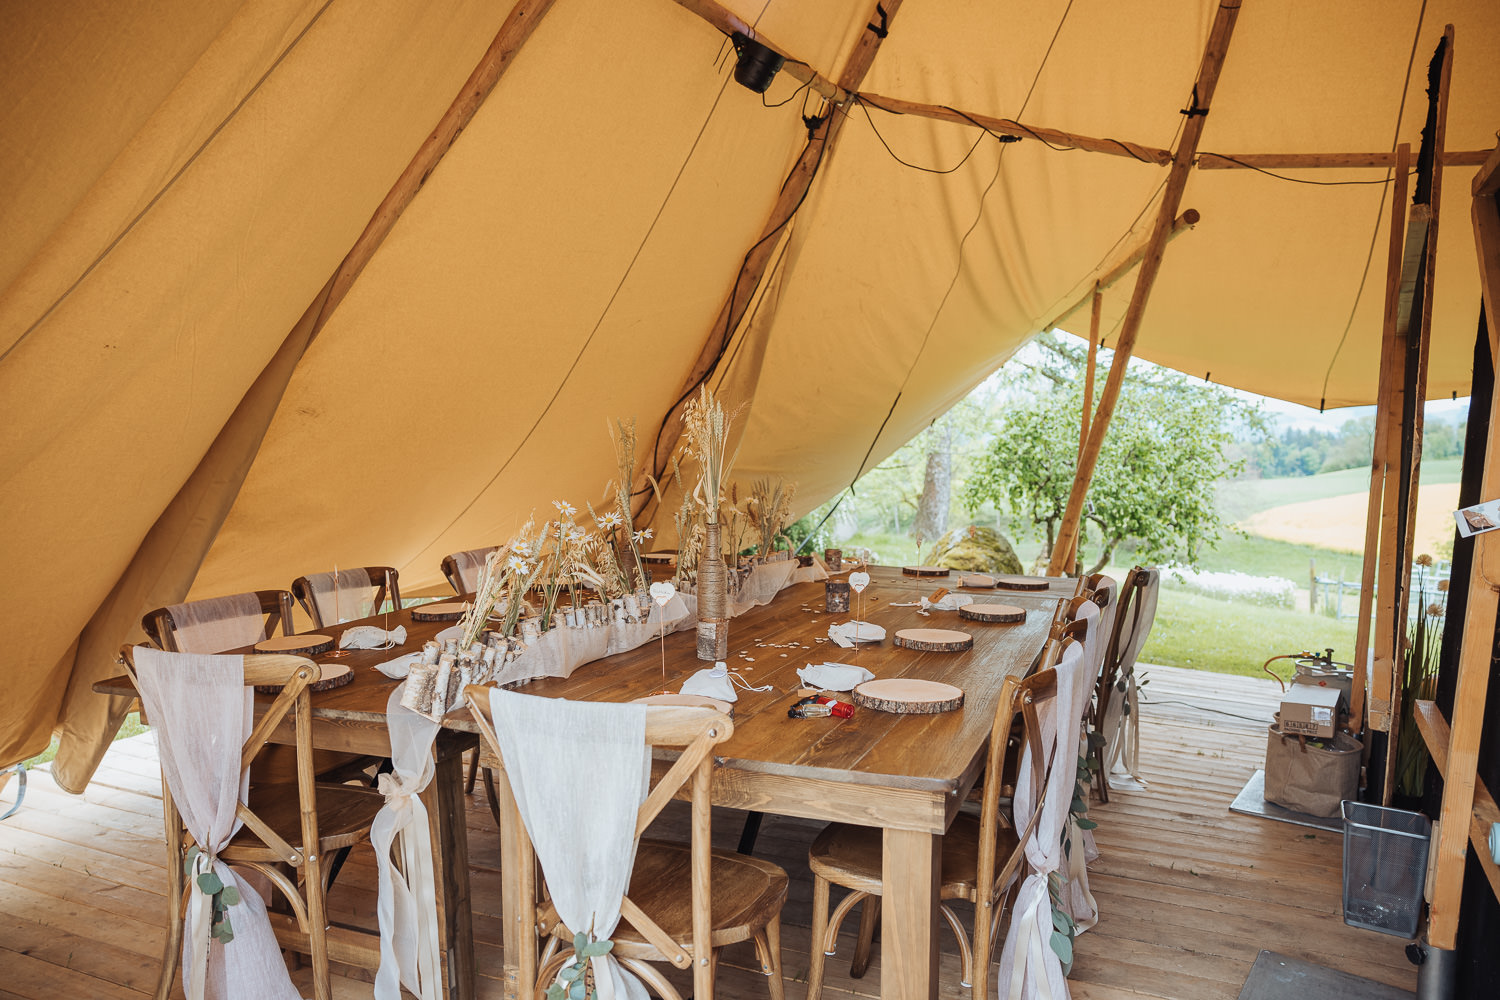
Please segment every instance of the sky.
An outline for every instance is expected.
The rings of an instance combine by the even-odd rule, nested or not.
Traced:
[[[1320,413],[1317,409],[1238,390],[1230,390],[1236,395],[1250,402],[1259,402],[1264,412],[1275,420],[1274,427],[1277,432],[1290,429],[1336,431],[1348,420],[1374,415],[1377,409],[1372,405],[1330,409]],[[1430,400],[1426,405],[1425,420],[1458,423],[1467,418],[1470,399],[1466,396],[1455,399]]]

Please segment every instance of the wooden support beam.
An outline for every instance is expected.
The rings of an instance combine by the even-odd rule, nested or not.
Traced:
[[[1107,290],[1132,270],[1144,257],[1150,244],[1149,234],[1127,257],[1095,282],[1095,288],[1101,291]],[[1168,237],[1169,242],[1195,226],[1201,219],[1200,213],[1190,207],[1175,219]],[[1077,300],[1061,312],[1052,320],[1038,328],[1043,331],[1057,329],[1064,321],[1093,300],[1094,295],[1092,291]]]
[[[739,32],[782,55],[787,60],[781,72],[809,86],[826,100],[843,103],[849,95],[837,85],[818,74],[809,64],[793,56],[783,47],[767,38],[733,12],[713,0],[675,0],[679,5],[703,19],[726,35]],[[870,31],[861,36],[861,43],[868,37],[875,37]]]
[[[1160,269],[1163,255],[1180,203],[1239,12],[1238,2],[1226,2],[1218,6],[1194,87],[1181,137],[1170,167],[1150,243],[1144,255],[1105,386],[1090,431],[1087,449],[1080,457],[1063,521],[1051,557],[1047,574],[1057,576],[1065,572],[1065,562],[1076,544],[1085,497],[1112,414],[1122,387],[1125,371],[1142,323],[1146,305]]]
[[[1103,295],[1101,286],[1096,283],[1092,296],[1089,342],[1084,377],[1084,393],[1081,416],[1079,451],[1080,457],[1086,448],[1093,409],[1095,381],[1095,368],[1100,339]],[[1074,550],[1069,561],[1070,566],[1077,564],[1077,553],[1078,543],[1075,537]],[[1079,587],[1083,586],[1083,573],[1079,574]]]
[[[847,119],[846,108],[836,101],[827,108],[823,122],[817,127],[784,183],[761,234],[748,251],[727,298],[683,384],[677,402],[666,412],[654,441],[650,472],[660,482],[664,477],[681,435],[681,413],[699,384],[708,377],[736,331],[765,275],[766,269],[790,222],[805,198],[823,161],[830,155]],[[853,49],[839,81],[839,89],[845,96],[857,90],[872,64],[883,37],[868,29]],[[892,24],[902,0],[881,0],[871,10],[870,22]],[[655,496],[646,490],[637,517],[645,520],[654,514]],[[690,0],[682,5],[696,12],[718,6],[706,0]]]
[[[1395,270],[1387,275],[1387,298],[1382,343],[1382,395],[1378,398],[1376,433],[1382,445],[1374,460],[1380,471],[1380,523],[1375,546],[1376,569],[1374,590],[1378,591],[1373,636],[1369,722],[1371,728],[1384,733],[1391,731],[1392,694],[1405,618],[1404,592],[1401,560],[1405,545],[1398,536],[1401,514],[1401,489],[1402,421],[1406,406],[1412,306],[1429,235],[1431,215],[1428,205],[1416,205],[1408,217],[1405,236],[1392,238],[1391,251],[1395,255],[1398,240],[1402,248],[1394,260]],[[1376,486],[1372,469],[1372,494]]]
[[[1376,420],[1370,479],[1355,652],[1353,660],[1355,667],[1351,693],[1351,719],[1357,731],[1364,730],[1366,691],[1366,666],[1370,661],[1371,616],[1380,550],[1383,505],[1388,472],[1387,449],[1392,427],[1392,414],[1399,420],[1399,406],[1393,411],[1390,403],[1393,387],[1398,382],[1401,354],[1397,347],[1397,314],[1400,297],[1411,145],[1402,142],[1397,149],[1392,187],[1388,243],[1387,275]],[[1382,715],[1389,715],[1388,696],[1381,708]],[[1389,726],[1383,717],[1382,732]]]
[[[1348,153],[1255,153],[1235,154],[1204,152],[1198,158],[1196,165],[1198,169],[1262,169],[1267,170],[1325,168],[1390,168],[1395,165],[1396,154],[1392,152]],[[1487,150],[1446,151],[1440,159],[1441,165],[1449,167],[1477,166],[1484,163],[1491,151]]]
[[[861,93],[858,99],[871,107],[892,113],[912,115],[942,121],[981,127],[992,132],[1024,139],[1035,139],[1054,147],[1077,149],[1118,156],[1163,166],[1172,162],[1172,153],[1164,149],[1116,139],[1092,137],[982,114],[965,112],[946,106],[925,104],[877,94]]]
[[[1500,194],[1500,145],[1496,146],[1482,168],[1476,175],[1472,186],[1473,206],[1471,214],[1475,235],[1481,282],[1482,299],[1487,320],[1492,357],[1500,357],[1500,205],[1496,202]]]
[[[1427,186],[1425,203],[1430,215],[1421,275],[1420,314],[1414,317],[1415,335],[1408,333],[1408,394],[1403,418],[1402,463],[1398,470],[1401,500],[1403,505],[1398,535],[1400,542],[1397,589],[1400,602],[1394,624],[1397,654],[1392,665],[1391,724],[1382,789],[1383,804],[1390,805],[1394,795],[1395,771],[1402,716],[1403,682],[1409,608],[1410,579],[1415,539],[1414,525],[1418,499],[1428,370],[1436,285],[1436,269],[1444,169],[1443,163],[1453,58],[1454,30],[1451,24],[1445,27],[1436,82],[1436,93],[1430,96],[1429,129],[1419,156],[1417,197],[1421,198],[1424,178]]]
[[[331,279],[331,290],[319,309],[312,333],[316,337],[403,213],[509,67],[542,18],[553,5],[554,0],[518,0],[464,85],[436,126],[424,141],[374,213]]]
[[[1489,851],[1488,839],[1491,823],[1500,822],[1500,808],[1483,782],[1476,777],[1474,788],[1474,806],[1466,827],[1470,844],[1474,849],[1494,893],[1500,898],[1500,866],[1496,865]],[[1448,754],[1451,737],[1450,726],[1433,701],[1418,701],[1415,707],[1415,720],[1429,751],[1432,761],[1439,773],[1446,781],[1448,773]]]

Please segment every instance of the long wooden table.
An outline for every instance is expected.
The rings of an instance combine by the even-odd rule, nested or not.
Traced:
[[[963,621],[952,611],[922,615],[915,607],[892,607],[956,582],[902,577],[897,570],[876,568],[865,594],[853,597],[850,614],[826,614],[822,583],[799,584],[785,589],[772,604],[752,610],[731,621],[728,664],[754,685],[772,684],[772,692],[738,692],[734,736],[720,747],[713,785],[713,804],[777,814],[869,825],[884,830],[882,997],[909,1000],[937,996],[938,897],[942,836],[980,773],[1003,680],[1029,671],[1043,647],[1061,592],[965,591],[980,600],[1026,607],[1026,622],[1010,625]],[[857,663],[880,677],[920,677],[953,683],[965,691],[965,707],[955,712],[924,716],[899,716],[859,708],[853,718],[788,719],[787,710],[797,699],[798,667],[823,661]],[[676,691],[690,673],[707,665],[696,658],[692,631],[666,637],[667,677],[664,681],[657,642],[580,668],[570,678],[537,680],[521,688],[527,694],[604,701],[626,701],[666,689]],[[527,981],[535,936],[512,916],[521,912],[514,832],[519,821],[507,794],[501,790],[506,922],[517,935],[506,940],[507,981]],[[974,635],[974,649],[960,653],[921,653],[895,647],[890,638],[898,628],[957,628]],[[828,625],[860,616],[886,628],[889,637],[878,645],[845,650],[826,638]]]
[[[912,999],[937,996],[937,911],[942,835],[979,775],[1001,686],[1006,677],[1027,673],[1041,651],[1058,601],[1072,593],[1074,581],[1059,582],[1047,592],[965,591],[980,600],[1026,607],[1026,622],[1010,625],[963,621],[955,613],[896,606],[943,587],[958,591],[955,579],[903,577],[898,570],[875,567],[864,595],[853,595],[850,614],[826,614],[823,583],[797,584],[731,622],[728,665],[755,685],[773,684],[771,692],[741,692],[735,708],[735,735],[722,746],[712,788],[715,805],[879,827],[885,832],[882,997]],[[432,828],[446,995],[461,1000],[476,995],[466,829],[463,823],[462,752],[475,745],[476,728],[465,707],[448,715],[436,747],[437,775],[422,796]],[[389,755],[385,705],[396,684],[374,666],[414,649],[453,623],[413,621],[410,609],[321,630],[332,637],[357,624],[408,628],[407,642],[398,650],[356,650],[336,659],[325,653],[312,659],[351,666],[356,680],[347,686],[313,694],[313,743],[320,749]],[[880,677],[910,676],[945,681],[965,690],[965,705],[960,711],[928,716],[900,716],[859,709],[853,718],[787,719],[786,710],[797,700],[798,667],[823,661],[858,663]],[[707,665],[697,659],[692,630],[667,635],[665,680],[657,642],[579,668],[570,678],[537,680],[521,688],[527,694],[621,702],[679,687],[689,674]],[[535,951],[535,932],[519,915],[518,814],[501,781],[506,980],[514,984]],[[921,653],[894,647],[890,635],[909,627],[961,629],[974,635],[974,649],[961,653]],[[845,650],[826,638],[828,625],[854,618],[856,612],[889,632],[883,643]],[[333,958],[352,964],[368,964],[369,951],[351,945]],[[95,685],[105,693],[134,693],[128,677]],[[272,739],[290,739],[289,727]]]

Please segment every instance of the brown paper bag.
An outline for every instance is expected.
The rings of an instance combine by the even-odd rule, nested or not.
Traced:
[[[1269,727],[1265,769],[1265,800],[1295,811],[1319,817],[1339,816],[1341,800],[1357,798],[1363,744],[1345,733],[1337,733],[1333,740],[1308,740],[1305,746],[1296,735],[1283,734],[1278,726],[1274,724]]]

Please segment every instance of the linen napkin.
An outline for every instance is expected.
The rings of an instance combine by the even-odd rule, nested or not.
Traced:
[[[388,631],[374,626],[357,626],[344,630],[339,641],[339,649],[372,649],[391,648],[404,645],[407,635],[405,627],[401,626]]]

